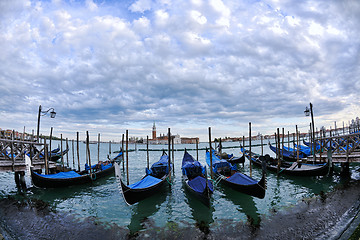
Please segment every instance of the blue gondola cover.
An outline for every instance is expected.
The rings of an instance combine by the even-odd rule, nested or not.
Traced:
[[[194,190],[200,193],[202,193],[206,188],[206,179],[204,177],[198,176],[197,177],[189,181],[188,182],[189,186]],[[213,186],[211,182],[212,181],[208,181],[208,186],[212,193],[213,189]]]
[[[221,168],[227,168],[233,170],[237,170],[237,169],[236,165],[233,165],[227,161],[223,159],[219,159],[219,157],[215,155],[215,151],[213,150],[212,149],[213,154],[212,155],[212,159],[213,171],[216,172]],[[209,166],[210,166],[210,153],[208,152],[206,152],[206,161]]]
[[[163,180],[154,177],[150,175],[148,175],[141,180],[140,181],[130,185],[128,187],[132,189],[137,189],[146,188],[154,185],[162,181]]]
[[[108,165],[104,165],[101,163],[99,171],[100,170],[104,170],[111,167],[112,165],[112,163],[106,164]],[[85,165],[85,170],[90,170],[89,166],[86,162]],[[93,169],[97,168],[98,164],[95,164],[91,166],[91,169]]]
[[[242,174],[238,172],[235,172],[231,177],[227,178],[227,181],[238,184],[245,185],[250,185],[255,184],[258,182],[252,178],[249,177],[249,176]]]
[[[168,159],[169,161],[168,155],[163,155],[158,162],[156,162],[152,165],[149,173],[154,176],[156,177],[160,177],[168,173],[169,171],[169,166]],[[172,164],[169,165],[172,166]]]
[[[200,162],[196,161],[192,162],[183,162],[182,169],[182,173],[185,175],[194,175],[205,174],[205,169],[201,164]]]
[[[62,178],[60,179],[67,178],[73,178],[82,176],[74,171],[69,171],[67,172],[61,172],[54,174],[50,174],[46,175],[42,174],[39,174],[35,172],[34,173],[42,177],[47,178]]]

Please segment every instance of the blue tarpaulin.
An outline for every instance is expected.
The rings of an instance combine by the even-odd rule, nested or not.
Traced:
[[[308,156],[312,155],[312,150],[311,148],[307,146],[299,145],[299,151],[300,151],[307,155]],[[295,154],[298,154],[296,153],[297,149],[297,145],[295,143]],[[286,149],[290,151],[294,151],[294,149],[290,148],[291,149]],[[284,147],[286,150],[285,146]]]
[[[194,190],[197,192],[202,193],[206,188],[206,179],[203,177],[199,176],[189,181],[188,182],[189,186]],[[211,192],[213,191],[213,187],[212,182],[208,180],[208,185]]]
[[[285,156],[283,157],[297,158],[297,155],[296,150],[294,154],[294,150],[290,148],[292,150],[286,150],[286,148],[284,145],[284,149],[279,149],[280,156],[281,155]],[[306,154],[300,151],[299,152],[299,157],[302,158],[306,158],[307,156]],[[275,153],[277,152],[277,148],[271,145],[269,145],[270,149]]]
[[[204,169],[202,165],[197,161],[193,161],[195,162],[187,162],[182,165],[182,171],[184,175],[193,174],[198,174],[196,175],[203,174],[204,174]]]
[[[182,171],[183,175],[187,175],[190,178],[203,174],[205,175],[206,171],[205,173],[206,170],[200,162],[194,160],[194,159],[186,150],[182,161]]]
[[[159,161],[156,162],[152,165],[150,170],[149,173],[154,176],[161,177],[166,174],[168,174],[169,170],[169,159],[168,155],[162,155]],[[170,164],[170,167],[172,167],[172,164]]]
[[[123,156],[123,152],[121,151],[117,156],[112,159],[116,160],[121,157]]]
[[[101,162],[100,169],[100,170],[104,170],[112,166],[112,163],[110,163],[106,165],[103,165]],[[85,170],[90,170],[89,166],[86,162],[85,165]],[[96,169],[96,168],[98,165],[99,164],[95,164],[91,166],[91,169]]]
[[[73,178],[82,176],[74,171],[70,171],[68,172],[61,172],[54,174],[49,174],[47,175],[35,173],[36,174],[42,177],[49,178]]]
[[[227,161],[223,159],[219,159],[219,157],[214,154],[214,150],[212,150],[213,154],[212,155],[212,159],[213,171],[216,172],[220,168],[229,168],[236,171],[236,165],[233,165],[231,164]],[[210,166],[210,153],[208,152],[206,152],[206,161],[209,166]]]
[[[148,175],[141,180],[140,181],[130,185],[128,187],[132,189],[137,189],[146,188],[155,185],[163,180],[154,177],[150,175]]]
[[[245,185],[249,185],[256,184],[257,182],[257,181],[253,179],[246,175],[242,174],[238,172],[235,172],[231,177],[227,178],[227,181],[238,184]]]

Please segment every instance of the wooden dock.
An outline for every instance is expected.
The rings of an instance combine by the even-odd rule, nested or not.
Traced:
[[[34,141],[26,141],[7,139],[0,139],[0,171],[8,171],[17,172],[26,171],[26,158],[28,158],[28,164],[30,163],[34,169],[44,169],[48,164],[47,168],[54,168],[56,164],[47,162],[47,157],[43,158],[40,156],[40,152],[47,152],[47,144],[32,142]],[[35,152],[35,147],[36,149],[40,148],[41,149]]]
[[[351,163],[360,162],[360,132],[356,133],[349,134],[315,139],[316,146],[320,146],[320,153],[322,154],[318,153],[314,156],[317,161],[323,161],[323,162],[327,161],[331,158],[332,163]],[[308,160],[312,160],[315,158],[309,155]]]

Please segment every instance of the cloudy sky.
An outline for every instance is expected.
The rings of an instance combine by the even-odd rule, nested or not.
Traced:
[[[31,131],[36,129],[39,104],[45,110],[53,107],[57,113],[56,118],[52,120],[48,115],[41,117],[41,133],[49,135],[50,127],[54,127],[55,134],[74,139],[77,130],[83,135],[87,129],[95,139],[99,132],[104,140],[119,140],[127,128],[131,136],[145,137],[151,134],[152,124],[156,123],[158,133],[166,133],[169,127],[181,136],[207,138],[208,127],[212,127],[213,137],[234,137],[248,134],[248,123],[252,123],[252,133],[273,134],[278,127],[293,132],[297,123],[301,132],[307,131],[310,118],[304,115],[305,107],[313,102],[316,127],[346,124],[360,114],[360,1],[354,0],[337,1],[259,0],[161,0],[115,1],[103,0],[69,1],[55,0],[51,1],[1,0],[0,5],[0,128]]]

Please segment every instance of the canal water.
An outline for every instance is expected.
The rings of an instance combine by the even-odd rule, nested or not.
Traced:
[[[15,185],[13,173],[0,173],[0,199],[4,199],[9,197],[34,199],[44,201],[54,212],[69,215],[80,221],[91,218],[99,224],[106,226],[118,226],[128,230],[131,235],[154,227],[161,228],[174,226],[179,227],[194,227],[203,232],[215,231],[221,225],[235,225],[240,222],[256,227],[273,213],[290,207],[299,202],[330,191],[349,180],[340,177],[340,166],[335,166],[335,171],[327,176],[311,177],[295,177],[284,175],[279,176],[271,172],[267,172],[267,187],[265,199],[260,199],[237,192],[223,185],[217,185],[212,197],[211,208],[207,207],[186,192],[181,181],[181,164],[184,148],[191,149],[187,151],[196,159],[195,145],[183,144],[175,146],[174,160],[175,174],[170,182],[159,193],[132,206],[128,206],[123,199],[119,181],[119,175],[125,180],[125,173],[122,162],[117,168],[115,174],[90,184],[59,189],[43,189],[32,186],[30,174],[26,172],[26,181],[28,188],[25,194],[19,193]],[[145,168],[147,164],[146,157],[146,145],[136,145],[130,144],[128,149],[137,149],[129,153],[129,174],[130,184],[139,180],[145,173]],[[223,143],[225,152],[240,156],[239,143],[233,142]],[[109,152],[109,144],[101,143],[100,148],[100,160],[106,160]],[[98,158],[98,144],[91,144],[91,161],[94,165]],[[149,151],[150,164],[156,162],[161,157],[162,151]],[[64,161],[72,167],[74,162],[77,169],[77,158],[73,159],[73,153],[70,149],[68,157],[64,157]],[[360,179],[357,164],[352,164],[350,168],[352,179]],[[85,160],[85,144],[80,144],[81,167],[84,168]],[[252,170],[253,178],[261,179],[261,170],[253,165]],[[249,174],[250,169],[248,159],[243,167],[241,163],[239,167],[242,172]],[[199,150],[199,161],[205,165],[205,150]],[[167,145],[150,145],[150,149],[167,150]],[[120,150],[120,144],[111,144],[111,152]],[[261,153],[261,146],[252,146],[252,152]],[[266,144],[263,152],[275,156]],[[206,148],[209,143],[200,143],[199,148]],[[57,146],[58,142],[54,142],[52,146]],[[113,152],[110,157],[117,156]]]

